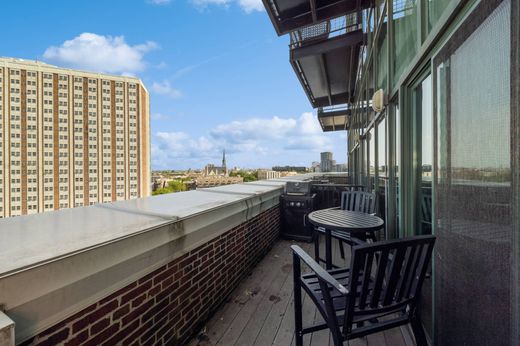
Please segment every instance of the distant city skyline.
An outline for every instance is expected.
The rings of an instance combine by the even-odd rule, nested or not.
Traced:
[[[277,38],[271,23],[260,1],[188,1],[147,0],[121,1],[81,0],[73,1],[57,0],[50,2],[11,1],[3,4],[4,13],[23,13],[23,16],[5,16],[4,25],[18,28],[3,33],[2,55],[44,61],[58,66],[119,75],[131,75],[139,77],[150,92],[151,116],[152,169],[182,169],[203,167],[209,162],[219,162],[222,148],[226,147],[229,165],[256,168],[280,165],[308,165],[323,151],[333,151],[339,163],[346,160],[345,132],[324,134],[319,127],[315,114],[288,61],[288,37]],[[82,13],[72,17],[70,13]]]

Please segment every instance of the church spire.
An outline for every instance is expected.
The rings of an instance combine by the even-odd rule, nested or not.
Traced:
[[[226,168],[226,163],[225,152],[225,148],[223,151],[222,166],[222,167]]]

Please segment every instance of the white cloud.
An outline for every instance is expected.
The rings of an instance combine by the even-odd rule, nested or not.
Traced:
[[[195,138],[184,132],[158,132],[153,135],[152,146],[152,164],[154,169],[165,168],[177,169],[194,168],[202,168],[208,163],[220,163],[222,149],[226,149],[229,164],[233,166],[252,167],[267,167],[279,164],[310,165],[312,161],[319,160],[320,151],[337,150],[343,153],[346,149],[345,133],[323,133],[315,116],[311,113],[304,113],[300,117],[288,118],[273,117],[269,118],[252,118],[242,121],[236,121],[219,125],[204,135]],[[341,157],[336,157],[339,163],[345,160]]]
[[[200,9],[205,9],[210,6],[214,5],[218,6],[229,7],[231,3],[236,2],[242,9],[245,13],[249,14],[255,11],[264,11],[264,7],[262,1],[263,0],[190,0],[192,4],[196,7]]]
[[[147,65],[144,59],[144,55],[150,51],[159,48],[155,42],[150,41],[132,46],[126,43],[124,36],[106,36],[93,33],[83,33],[78,36],[70,40],[65,41],[59,46],[52,46],[46,49],[43,56],[46,61],[62,66],[99,72],[132,75],[145,69]]]
[[[171,118],[170,116],[160,113],[154,113],[151,115],[151,119],[154,120],[160,120],[158,121],[166,120],[170,120]]]
[[[156,93],[161,95],[165,95],[172,98],[176,99],[182,97],[182,94],[180,90],[174,88],[169,81],[165,80],[161,82],[154,82],[152,85],[151,89]]]
[[[190,0],[192,4],[196,7],[200,9],[204,9],[212,5],[222,6],[226,7],[230,5],[231,0]]]
[[[263,4],[261,0],[238,0],[238,3],[243,10],[247,13],[251,13],[255,11],[264,11],[265,9]]]
[[[166,5],[170,3],[172,1],[170,0],[148,0],[148,2],[154,5]]]
[[[297,120],[292,118],[283,119],[276,116],[270,119],[264,119],[254,118],[243,121],[236,121],[218,126],[210,132],[213,137],[219,139],[223,139],[232,142],[255,139],[264,139],[269,138],[271,139],[282,138],[297,127]]]

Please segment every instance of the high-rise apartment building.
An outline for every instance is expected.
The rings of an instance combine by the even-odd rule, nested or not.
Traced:
[[[332,170],[333,153],[331,152],[322,152],[321,154],[320,152],[321,164],[321,171],[324,172],[331,172]]]
[[[150,193],[150,173],[149,99],[147,91],[139,79],[65,69],[38,62],[7,58],[0,58],[0,217],[15,216],[146,196]]]

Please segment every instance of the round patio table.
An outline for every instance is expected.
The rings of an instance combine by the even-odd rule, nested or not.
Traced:
[[[331,235],[331,230],[340,233],[349,233],[354,237],[363,238],[367,232],[373,232],[379,230],[384,227],[384,222],[382,219],[375,215],[359,212],[344,210],[337,208],[331,208],[314,211],[308,214],[308,221],[316,227],[320,227],[325,229],[325,247],[326,257],[325,261],[327,269],[332,269]]]

